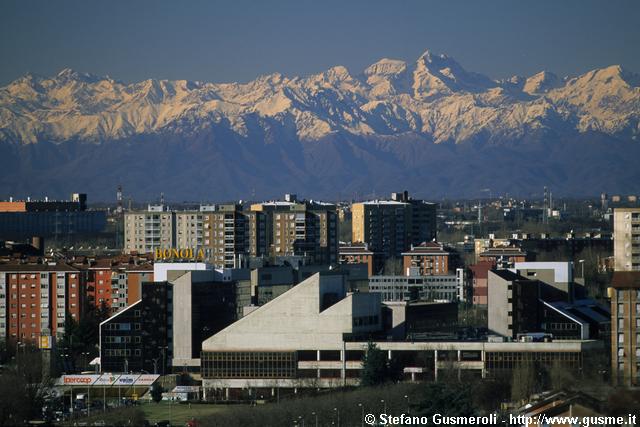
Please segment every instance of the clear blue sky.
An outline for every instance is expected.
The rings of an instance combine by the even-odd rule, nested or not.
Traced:
[[[146,1],[43,1],[5,0],[0,3],[0,86],[28,72],[49,76],[66,67],[127,81],[137,81],[149,78],[183,79],[209,81],[248,81],[259,75],[278,72],[291,76],[318,72],[334,65],[346,65],[354,75],[382,56],[414,61],[425,49],[446,53],[455,58],[467,69],[499,78],[516,74],[529,75],[544,69],[563,75],[579,73],[598,67],[619,63],[631,71],[640,72],[640,1],[543,0],[527,1],[418,1],[410,0],[384,1],[310,0],[280,1]]]

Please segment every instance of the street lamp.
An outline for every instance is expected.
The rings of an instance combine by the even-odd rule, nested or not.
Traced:
[[[363,407],[362,403],[358,403],[358,405],[361,409],[361,426],[364,427],[364,405]]]
[[[318,417],[316,412],[314,412],[316,411],[312,412],[313,417],[314,415],[315,421],[315,427],[318,427]]]
[[[579,261],[578,259],[578,263],[581,264],[581,277],[583,280],[584,283],[584,267],[585,261],[584,259],[580,259]],[[586,283],[583,284],[586,286]]]
[[[407,415],[410,415],[410,404],[409,397],[410,396],[406,395],[403,397],[406,399],[407,403]]]
[[[381,399],[381,403],[383,404],[384,409],[383,413],[386,414],[387,410],[387,406],[386,403],[384,399]]]
[[[337,423],[338,427],[340,426],[340,413],[337,407],[334,407],[334,411],[336,411],[337,417]]]

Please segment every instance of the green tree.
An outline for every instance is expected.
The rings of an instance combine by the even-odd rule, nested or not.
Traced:
[[[419,398],[412,406],[412,414],[429,417],[435,414],[441,414],[445,416],[471,416],[475,414],[476,410],[473,404],[471,393],[468,386],[458,383],[450,383],[438,382],[436,383],[426,383]]]
[[[163,388],[162,387],[158,382],[154,382],[152,386],[150,391],[152,399],[154,402],[159,403],[162,399]]]
[[[370,342],[364,355],[363,360],[363,366],[360,385],[365,387],[378,385],[386,382],[388,375],[388,371],[387,358],[385,352],[379,349],[375,344]]]
[[[521,363],[513,369],[511,387],[512,400],[517,401],[528,400],[531,395],[541,390],[544,370],[535,364],[529,363]]]
[[[41,352],[36,348],[27,346],[19,349],[15,356],[15,364],[0,372],[0,420],[0,426],[7,426],[22,425],[27,421],[39,417],[47,388],[50,384],[42,379]]]

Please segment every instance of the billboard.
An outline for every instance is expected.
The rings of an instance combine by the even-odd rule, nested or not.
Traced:
[[[118,374],[106,373],[104,373],[99,377],[93,385],[96,386],[110,386],[114,384],[118,378],[119,376]]]
[[[101,376],[99,375],[64,375],[58,379],[57,383],[58,385],[73,386],[89,386],[93,385],[96,380]]]
[[[134,375],[120,375],[117,379],[113,384],[113,385],[118,386],[132,386],[136,381],[140,375]]]
[[[160,376],[161,375],[145,374],[144,374],[139,376],[135,383],[135,386],[151,386]]]

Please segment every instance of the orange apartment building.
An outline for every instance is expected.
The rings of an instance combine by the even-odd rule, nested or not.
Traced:
[[[352,245],[343,245],[339,247],[339,264],[367,264],[368,276],[381,274],[384,264],[384,254],[380,252],[375,252],[369,249],[368,244],[356,244]]]
[[[87,300],[89,304],[99,306],[103,303],[115,312],[140,300],[141,296],[141,283],[153,281],[153,265],[149,262],[126,256],[125,257],[101,259],[90,261],[80,268],[87,269]]]
[[[67,264],[50,262],[41,264],[0,264],[0,339],[5,339],[14,345],[18,343],[29,343],[37,345],[40,335],[63,335],[67,315],[78,321],[85,307],[86,273]]]
[[[402,253],[403,263],[403,271],[406,273],[410,267],[415,267],[419,269],[419,275],[423,276],[440,275],[446,275],[449,271],[449,265],[450,253],[446,251],[441,243],[435,242],[424,242],[416,247],[412,245],[410,250]]]

